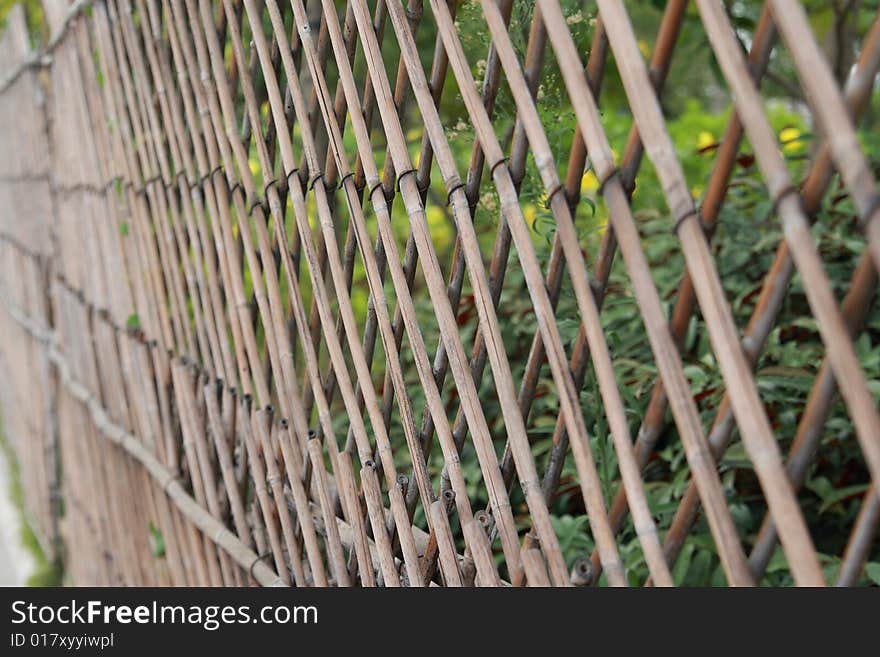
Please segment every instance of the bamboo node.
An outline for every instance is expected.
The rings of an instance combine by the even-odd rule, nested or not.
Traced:
[[[613,178],[618,177],[620,172],[619,168],[615,166],[610,168],[605,174],[601,176],[597,189],[597,195],[604,196],[606,186]]]

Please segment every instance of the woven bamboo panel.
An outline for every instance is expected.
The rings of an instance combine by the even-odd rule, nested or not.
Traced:
[[[589,3],[415,0],[112,0],[68,3],[43,2],[51,39],[41,51],[31,53],[21,13],[8,25],[0,100],[0,274],[3,420],[47,543],[63,545],[67,577],[75,584],[370,586],[672,585],[697,540],[718,567],[718,584],[756,585],[771,567],[799,585],[859,583],[880,521],[880,415],[855,342],[873,302],[880,251],[878,185],[855,130],[880,66],[880,18],[872,22],[842,87],[797,0],[769,0],[751,30],[735,29],[721,0],[667,1],[652,41],[637,37],[626,2]],[[733,108],[705,179],[686,175],[661,102],[676,91],[664,88],[683,30],[704,34]],[[833,405],[843,404],[847,434],[859,445],[851,514],[835,554],[816,544],[805,514],[803,485],[822,450]],[[795,286],[824,349],[792,407],[794,431],[785,437],[754,371]],[[768,218],[754,233],[779,245],[747,302],[732,303],[716,254],[744,155],[754,167]],[[769,62],[780,53],[790,59],[815,137],[804,179],[794,178],[759,89]],[[844,195],[851,206],[849,228],[864,252],[844,289],[832,287],[812,223],[828,195]],[[603,79],[614,75],[632,122],[628,136],[610,135],[602,108]],[[641,319],[646,357],[633,365],[613,320],[624,306]],[[680,454],[683,477],[662,505],[651,493],[668,450]],[[704,343],[714,396],[699,394],[690,351],[694,331]],[[660,280],[652,245],[664,240],[681,263],[675,282]],[[660,188],[650,232],[638,198],[645,179]],[[734,497],[748,494],[756,531],[744,531]],[[651,385],[635,386],[625,373],[630,366],[651,370]],[[541,82],[552,77],[563,92],[549,107]],[[465,21],[478,21],[486,39],[463,38]],[[749,476],[729,476],[734,452]]]

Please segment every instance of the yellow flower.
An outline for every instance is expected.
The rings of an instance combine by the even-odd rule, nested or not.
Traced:
[[[434,205],[429,205],[426,211],[426,216],[430,232],[435,245],[439,249],[444,249],[448,247],[451,241],[451,235],[448,226],[445,210]]]
[[[791,127],[787,127],[780,132],[779,137],[784,151],[790,153],[794,153],[802,150],[803,144],[801,138],[801,132],[797,128]]]
[[[699,150],[705,149],[717,143],[713,134],[707,131],[702,131],[698,134],[697,141],[697,146]]]
[[[638,45],[639,49],[645,58],[649,57],[650,52],[649,47],[646,41],[642,39],[638,40]]]
[[[581,183],[581,192],[584,193],[595,191],[598,189],[599,182],[593,171],[589,170],[583,175]]]
[[[534,204],[527,204],[523,209],[523,215],[530,228],[532,228],[537,214],[537,210]]]

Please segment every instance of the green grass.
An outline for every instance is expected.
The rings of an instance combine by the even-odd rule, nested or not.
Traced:
[[[61,586],[63,582],[63,567],[60,559],[49,560],[45,554],[36,535],[30,525],[24,511],[24,492],[21,480],[20,469],[15,455],[2,429],[2,423],[0,423],[0,448],[6,455],[10,470],[10,487],[9,494],[20,515],[21,521],[21,538],[22,544],[30,553],[36,562],[34,571],[27,580],[26,585],[33,587],[44,587]]]

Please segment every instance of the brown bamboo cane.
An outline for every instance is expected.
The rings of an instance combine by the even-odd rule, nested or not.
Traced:
[[[430,506],[430,512],[433,517],[433,535],[439,544],[438,551],[441,572],[443,576],[444,585],[448,587],[461,587],[463,583],[458,561],[455,557],[455,552],[452,533],[449,523],[448,515],[453,499],[438,499]],[[453,558],[448,558],[451,553]],[[452,495],[452,491],[447,491]]]
[[[184,452],[195,499],[202,506],[208,507],[208,495],[212,496],[210,505],[215,506],[216,501],[213,495],[213,491],[206,483],[198,458],[195,445],[196,440],[195,435],[198,430],[192,415],[193,411],[188,389],[193,385],[191,379],[188,381],[187,364],[176,359],[171,366],[173,384],[179,410]],[[205,557],[209,585],[216,586],[221,585],[222,575],[219,568],[218,557],[214,547],[204,542]]]
[[[280,439],[285,468],[297,511],[297,516],[306,550],[310,569],[311,580],[314,586],[327,587],[327,578],[317,537],[317,532],[311,514],[307,512],[309,505],[309,499],[301,478],[303,470],[303,457],[293,436],[293,431],[285,418],[280,421],[282,432]]]
[[[303,566],[302,548],[298,539],[295,535],[283,487],[279,466],[276,461],[274,445],[272,434],[277,438],[277,429],[271,426],[272,416],[272,408],[258,409],[254,414],[254,424],[256,431],[257,444],[261,452],[266,468],[267,482],[271,489],[277,515],[278,515],[291,569],[297,586],[304,586],[306,582],[305,572]]]
[[[876,535],[878,523],[880,523],[880,498],[876,484],[872,484],[865,494],[861,508],[846,548],[838,575],[836,586],[853,586],[857,581]]]
[[[376,542],[380,569],[384,585],[388,587],[397,587],[401,585],[398,572],[393,560],[393,552],[390,539],[384,522],[375,522],[373,538]],[[372,460],[368,460],[362,465],[361,475],[366,503],[372,517],[385,517],[382,508],[380,487],[378,477],[376,473],[376,465]]]
[[[243,407],[239,410],[239,429],[243,435],[249,458],[255,492],[268,533],[271,549],[277,572],[285,584],[289,584],[290,580],[282,546],[275,510],[270,499],[266,483],[266,472],[262,456],[257,450],[252,428],[253,422],[252,402],[247,398],[242,400]]]
[[[473,548],[473,553],[477,571],[476,587],[501,587],[501,582],[492,564],[493,558],[485,528],[476,520],[472,520],[464,525],[463,530]]]
[[[546,567],[539,549],[530,547],[523,550],[522,555],[528,586],[533,588],[538,587],[549,587],[551,584],[546,571]]]
[[[246,520],[244,504],[235,477],[233,457],[225,427],[221,419],[217,399],[218,385],[209,383],[204,387],[204,392],[209,423],[211,434],[217,454],[222,477],[230,503],[231,512],[238,538],[249,548],[253,548],[253,540]]]

